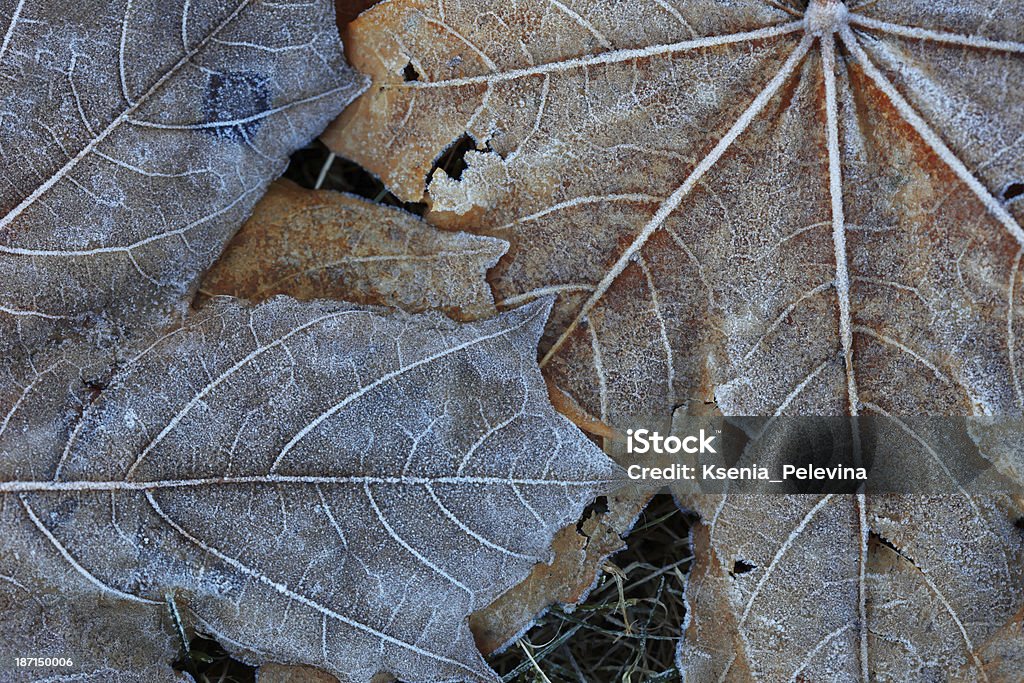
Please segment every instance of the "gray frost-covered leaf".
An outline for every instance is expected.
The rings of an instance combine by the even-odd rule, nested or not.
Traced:
[[[459,325],[437,314],[415,316],[326,302],[301,303],[281,296],[253,308],[218,296],[185,326],[158,339],[126,364],[90,402],[65,447],[43,450],[27,461],[20,450],[0,450],[0,653],[74,658],[75,666],[48,673],[133,670],[140,651],[150,656],[148,680],[171,680],[175,641],[164,598],[172,594],[187,625],[213,635],[233,653],[250,662],[310,663],[349,681],[368,681],[376,671],[387,670],[409,681],[495,680],[467,630],[467,616],[522,579],[536,562],[548,560],[551,538],[600,492],[620,481],[618,468],[549,406],[535,351],[551,304],[531,304],[489,321]],[[18,433],[26,419],[16,402],[7,404],[8,428]]]
[[[345,64],[330,2],[279,3],[262,0],[174,0],[59,2],[43,0],[0,0],[0,159],[4,169],[0,195],[0,341],[5,352],[17,339],[28,345],[63,334],[84,323],[118,336],[125,328],[162,322],[169,309],[184,302],[196,276],[211,264],[272,179],[284,170],[289,153],[318,133],[362,87],[362,80]]]

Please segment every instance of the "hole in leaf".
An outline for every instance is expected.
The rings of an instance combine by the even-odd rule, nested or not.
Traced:
[[[1004,201],[1010,201],[1024,194],[1024,183],[1020,182],[1015,182],[1008,185],[1003,192],[1003,197]]]
[[[883,546],[895,553],[908,562],[919,568],[915,560],[905,552],[896,547],[894,544],[884,537],[875,532],[869,532],[869,545]]]
[[[187,673],[197,680],[217,681],[221,680],[242,683],[256,683],[256,668],[233,659],[217,641],[201,635],[197,635],[190,641],[188,656],[182,651],[178,659],[173,662],[172,666],[175,670]]]
[[[402,202],[386,188],[382,182],[355,162],[339,156],[334,156],[319,188],[351,193],[363,197],[380,204],[400,207],[410,212],[421,216],[425,213],[426,205],[422,203]],[[314,189],[331,153],[324,144],[318,140],[293,154],[284,176],[304,187]]]
[[[1024,516],[1023,516],[1021,517],[1020,517],[1015,521],[1014,526],[1018,529],[1024,531]]]
[[[742,559],[738,559],[734,563],[732,571],[729,572],[732,577],[748,573],[757,568],[757,566]]]
[[[434,164],[428,176],[428,185],[437,169],[442,169],[451,179],[460,180],[467,166],[465,159],[466,152],[478,149],[472,137],[464,133],[445,150]]]
[[[420,75],[411,62],[409,62],[404,68],[402,74],[405,82],[410,82],[419,81]]]
[[[896,546],[884,537],[875,532],[869,532],[869,539],[880,545],[886,547],[896,553],[902,555],[902,554]]]
[[[608,501],[606,496],[599,496],[590,504],[585,507],[576,525],[577,532],[582,535],[586,535],[583,530],[583,526],[586,521],[596,516],[602,515],[608,512]]]
[[[86,392],[83,396],[81,404],[77,408],[77,412],[79,416],[83,416],[90,406],[94,404],[99,398],[101,394],[108,386],[108,380],[96,377],[90,377],[88,378],[82,378],[82,384]]]
[[[910,556],[905,552],[896,547],[892,542],[872,530],[869,534],[869,548],[874,545],[877,552],[877,546],[884,546],[911,564],[920,569],[914,558]]]

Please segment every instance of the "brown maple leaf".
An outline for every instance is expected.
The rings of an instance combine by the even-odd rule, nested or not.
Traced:
[[[683,497],[703,517],[692,532],[695,561],[686,585],[687,616],[678,656],[679,669],[694,680],[767,681],[914,681],[937,680],[1008,682],[1019,680],[1024,640],[1021,630],[1024,541],[1014,523],[1024,508],[1007,497],[909,496],[784,496],[723,495]],[[757,533],[751,533],[752,521],[757,520]]]
[[[503,237],[513,245],[491,277],[500,305],[556,292],[543,362],[558,385],[595,416],[618,427],[666,420],[675,406],[729,414],[1019,414],[1024,407],[1019,372],[1021,213],[1024,96],[1009,84],[1024,74],[1024,7],[1014,3],[991,7],[955,2],[779,2],[610,4],[597,2],[503,4],[484,0],[468,3],[394,2],[371,11],[350,27],[351,41],[365,50],[357,65],[375,84],[333,127],[326,138],[334,149],[368,166],[403,200],[428,200],[432,222]],[[696,680],[903,680],[947,675],[958,680],[1016,680],[1022,641],[1020,499],[967,493],[938,497],[685,496],[680,502],[700,513],[679,666]],[[1010,476],[1019,469],[1009,433],[981,429],[970,435],[984,457]],[[474,144],[457,179],[431,167],[444,149],[467,134]],[[927,451],[944,445],[909,432],[898,436]]]
[[[475,230],[507,239],[513,246],[490,277],[500,304],[511,305],[549,292],[559,295],[542,362],[557,383],[593,415],[618,427],[670,416],[672,408],[710,395],[725,414],[821,413],[1016,414],[1022,410],[1020,328],[1021,205],[1013,200],[1024,177],[1024,94],[1012,85],[1024,75],[1024,8],[1017,2],[991,7],[951,0],[844,3],[815,0],[807,6],[767,1],[612,4],[596,1],[427,3],[409,0],[384,4],[363,15],[348,29],[356,67],[373,76],[374,84],[331,128],[328,144],[377,173],[402,200],[429,200],[431,220],[445,227]],[[445,148],[468,133],[475,144],[458,179],[430,167]]]

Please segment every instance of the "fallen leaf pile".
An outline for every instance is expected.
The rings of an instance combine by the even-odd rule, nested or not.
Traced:
[[[954,444],[1010,482],[1024,479],[1020,431],[985,422],[928,431],[901,417],[1024,415],[1022,247],[1024,243],[1024,4],[921,0],[650,0],[641,4],[594,0],[387,0],[347,23],[365,3],[333,3],[0,0],[0,158],[0,566],[0,680],[190,681],[179,660],[191,636],[203,633],[274,680],[498,681],[483,656],[511,644],[550,604],[582,601],[652,494],[624,480],[620,435],[633,426],[685,430],[689,416],[847,415],[854,443],[861,414],[891,419],[893,448],[950,490],[949,495],[711,495],[676,486],[676,504],[695,515],[676,665],[683,681],[1019,681],[1024,665],[1024,496],[963,486],[941,463]],[[326,129],[324,143],[379,178],[398,201],[426,205],[424,217],[360,197],[279,180],[291,154]],[[607,508],[580,518],[599,495]]]
[[[368,680],[381,670],[412,680],[494,680],[469,634],[468,618],[550,558],[550,541],[602,490],[620,481],[617,467],[549,405],[535,350],[551,304],[539,302],[484,321],[460,324],[435,312],[413,315],[390,309],[276,296],[261,305],[221,296],[187,312],[201,272],[209,268],[294,150],[321,130],[364,85],[344,63],[328,4],[186,2],[178,8],[132,3],[66,6],[25,1],[4,10],[10,20],[0,53],[5,113],[0,325],[4,361],[0,402],[0,679],[185,680],[172,666],[188,633],[205,632],[245,661],[311,664],[348,680]],[[478,316],[494,312],[482,275],[508,246],[497,239],[440,234],[416,220],[348,197],[293,207],[287,220],[315,229],[319,223],[350,220],[367,228],[323,245],[329,226],[308,234],[307,261],[282,261],[265,270],[266,287],[305,298],[332,296]],[[211,278],[227,290],[235,247]],[[40,658],[41,664],[18,665],[14,657]]]

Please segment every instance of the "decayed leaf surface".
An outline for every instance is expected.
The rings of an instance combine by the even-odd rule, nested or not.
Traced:
[[[710,394],[725,414],[817,413],[1018,414],[1022,410],[1020,328],[1021,203],[1005,201],[1024,176],[1024,95],[1013,85],[1024,76],[1022,5],[906,0],[874,3],[676,2],[431,2],[409,0],[376,6],[349,27],[356,67],[373,76],[374,84],[328,132],[331,146],[375,171],[401,199],[430,201],[430,219],[446,227],[477,230],[505,238],[513,245],[491,277],[500,304],[557,292],[543,362],[549,374],[591,414],[619,428],[653,417],[669,419],[673,407]],[[441,150],[467,132],[477,143],[459,180],[429,169]]]
[[[50,673],[80,672],[105,681],[111,672],[128,671],[147,680],[169,680],[176,644],[165,600],[172,595],[187,624],[213,636],[243,660],[313,664],[345,680],[366,681],[383,669],[408,680],[495,680],[469,635],[467,617],[524,577],[536,562],[547,561],[552,537],[599,492],[620,481],[618,468],[550,407],[534,355],[549,306],[540,301],[486,322],[459,325],[437,314],[414,316],[327,302],[300,303],[282,296],[252,308],[219,296],[186,325],[150,345],[118,372],[88,407],[65,446],[31,460],[5,448],[0,451],[0,616],[0,650],[6,653],[74,658],[75,664]],[[16,405],[8,414],[11,429],[37,414],[20,415]]]
[[[0,339],[33,345],[83,324],[118,334],[125,328],[163,322],[169,310],[185,301],[197,275],[210,265],[272,179],[284,170],[289,152],[311,139],[364,85],[345,63],[334,25],[331,2],[276,3],[263,0],[176,2],[63,2],[4,0],[0,5],[0,76],[5,85],[0,92],[0,153],[5,171],[0,194]]]
[[[494,301],[484,275],[507,250],[507,243],[492,238],[440,231],[410,213],[353,196],[326,190],[307,190],[287,180],[276,181],[203,281],[200,291],[207,294],[226,294],[258,301],[280,293],[300,299],[329,298],[364,304],[389,305],[414,313],[436,308],[457,319],[472,320],[495,314]]]

